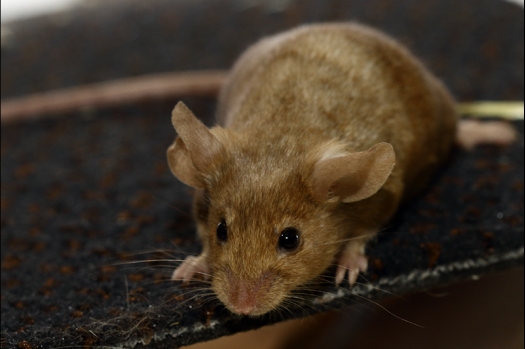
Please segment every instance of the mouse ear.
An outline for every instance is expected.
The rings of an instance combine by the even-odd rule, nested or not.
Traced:
[[[316,163],[311,177],[313,185],[313,193],[315,198],[321,201],[327,201],[332,198],[338,197],[340,201],[347,203],[359,201],[368,198],[377,192],[383,185],[390,175],[395,164],[395,155],[394,150],[391,144],[382,142],[375,145],[366,151],[352,153],[340,156],[335,156],[325,159],[320,160]]]
[[[188,109],[184,103],[179,102],[175,107],[172,113],[172,124],[179,135],[172,145],[167,149],[167,157],[169,166],[171,171],[179,180],[188,185],[195,188],[203,188],[202,175],[209,171],[209,167],[213,160],[222,149],[222,145],[219,141],[205,125],[195,117],[195,115]]]

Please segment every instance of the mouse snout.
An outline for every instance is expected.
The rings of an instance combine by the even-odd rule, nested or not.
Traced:
[[[248,315],[255,311],[260,305],[265,291],[269,288],[267,275],[250,280],[245,280],[233,278],[230,291],[230,301],[236,312],[246,315]]]
[[[232,296],[230,300],[235,312],[242,314],[247,315],[251,314],[257,306],[258,302],[257,291],[245,286],[246,285],[242,285],[233,289],[232,290]]]
[[[229,306],[227,307],[233,312],[244,315],[257,315],[262,314],[268,311],[269,303],[268,296],[272,287],[275,278],[268,274],[264,274],[255,278],[249,278],[249,279],[233,276],[229,277],[224,292],[227,299],[224,303]]]

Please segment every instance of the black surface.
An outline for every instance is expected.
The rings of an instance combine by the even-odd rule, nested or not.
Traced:
[[[275,314],[256,319],[233,316],[217,302],[192,297],[200,285],[186,286],[167,280],[176,263],[159,260],[199,253],[200,248],[194,237],[189,190],[174,179],[167,168],[165,151],[174,136],[169,117],[176,100],[165,100],[86,112],[77,112],[54,119],[43,119],[1,126],[1,168],[2,347],[36,348],[85,347],[167,348],[209,339],[282,320],[293,314]],[[470,153],[457,151],[424,196],[403,208],[390,227],[369,245],[370,271],[364,276],[383,291],[362,285],[352,289],[323,287],[325,304],[315,297],[294,312],[293,317],[300,317],[330,308],[348,306],[364,296],[373,300],[385,296],[385,291],[401,294],[523,264],[523,122],[515,122],[521,133],[520,141],[510,148],[483,146]],[[319,15],[348,19],[350,10],[392,28],[423,45],[418,50],[426,53],[427,61],[450,74],[453,89],[470,98],[523,98],[523,31],[515,31],[523,22],[523,12],[512,5],[498,1],[428,2],[425,8],[409,0],[394,6],[394,2],[356,2],[333,2]],[[227,64],[239,44],[217,21],[232,14],[232,8],[195,2],[194,16],[204,23],[201,27],[185,18],[186,31],[176,33],[192,49],[186,53],[197,58],[206,45],[189,39],[213,27],[217,37],[225,36],[210,53],[218,58],[213,64]],[[90,75],[83,69],[103,64],[106,53],[97,50],[90,60],[78,61],[75,69],[57,63],[21,73],[25,80],[18,81],[12,96],[43,88],[31,83],[48,73],[62,86],[98,79],[96,70]],[[286,15],[273,14],[262,16],[256,9],[244,10],[253,15],[232,18],[232,28],[247,36],[312,18],[317,2],[308,2],[302,10],[287,10]],[[212,123],[215,100],[182,98],[196,114]],[[95,33],[99,22],[132,11],[104,12],[91,21],[73,21],[84,30],[81,23],[90,23]],[[67,49],[67,38],[74,37],[73,27],[66,27],[53,45],[73,54],[77,51]],[[487,46],[522,51],[515,55],[503,52],[491,58],[478,54]],[[31,47],[37,54],[43,45],[36,38],[32,46],[14,40],[14,48]],[[112,77],[131,74],[126,65],[114,64]],[[4,97],[4,71],[14,74],[4,60],[9,48],[2,51],[2,93]],[[112,38],[100,36],[97,45],[111,47],[117,55],[119,47],[103,40]],[[192,63],[180,63],[180,68],[203,67],[198,58]],[[20,62],[30,62],[30,55],[25,51],[17,51]],[[54,59],[71,63],[67,54],[57,54]],[[467,73],[486,70],[485,79]],[[454,44],[453,39],[470,43],[468,47]],[[24,30],[39,31],[36,22]],[[145,38],[149,27],[145,25],[139,36]],[[139,64],[142,73],[152,69]],[[254,26],[258,19],[269,24]],[[403,3],[415,6],[405,10]],[[136,261],[144,263],[116,265]],[[494,37],[481,35],[496,32]],[[442,43],[444,36],[452,39]],[[234,46],[230,51],[224,43]]]
[[[46,347],[86,344],[133,347],[135,341],[147,341],[157,337],[165,347],[207,339],[291,317],[289,313],[257,319],[244,319],[230,314],[215,302],[202,303],[199,298],[184,302],[195,294],[192,288],[167,280],[176,263],[164,261],[116,266],[112,264],[152,259],[181,258],[187,253],[199,253],[199,247],[194,239],[188,190],[171,176],[165,163],[164,152],[173,137],[168,117],[172,103],[99,111],[96,116],[71,115],[61,119],[44,120],[2,127],[2,334],[7,343],[17,343],[23,340]],[[399,215],[391,228],[381,234],[369,247],[371,268],[365,277],[383,290],[399,294],[523,263],[523,137],[513,148],[482,147],[471,153],[458,152],[424,198],[410,203]],[[190,100],[189,105],[197,114],[209,117],[212,112],[213,100]],[[359,298],[326,286],[338,299],[326,306],[330,308],[351,304]],[[360,286],[352,290],[373,299],[384,296],[382,292]],[[327,308],[315,300],[306,309],[311,313]],[[293,316],[307,315],[297,308]],[[523,122],[516,123],[523,134]],[[158,251],[142,255],[143,251]]]

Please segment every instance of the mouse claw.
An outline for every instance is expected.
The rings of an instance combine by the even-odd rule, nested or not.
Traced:
[[[173,271],[171,278],[173,280],[182,280],[183,282],[187,282],[194,279],[195,274],[200,275],[205,279],[203,280],[209,280],[210,276],[208,263],[205,255],[199,255],[198,257],[192,256],[188,256],[180,266]]]
[[[367,258],[364,254],[364,244],[353,242],[349,242],[345,248],[338,262],[338,267],[336,271],[336,277],[335,279],[336,285],[339,285],[343,280],[346,274],[348,273],[348,280],[351,287],[356,281],[359,273],[360,272],[365,272],[368,268],[368,262]]]

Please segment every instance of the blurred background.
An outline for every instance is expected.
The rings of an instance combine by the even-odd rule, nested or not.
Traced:
[[[83,0],[47,0],[43,1],[33,0],[5,0],[1,2],[1,22],[3,23],[15,20],[32,17],[40,15],[47,14],[64,10],[73,5],[81,2]]]
[[[212,0],[178,1],[156,0],[145,1],[133,0],[51,0],[47,1],[3,0],[2,5],[2,63],[1,95],[3,99],[41,91],[146,74],[197,69],[227,69],[247,46],[263,36],[308,22],[354,20],[366,23],[383,30],[397,38],[415,52],[449,87],[460,101],[485,99],[523,100],[523,65],[515,62],[523,62],[523,45],[515,45],[515,38],[523,29],[523,22],[511,20],[513,12],[522,11],[523,0],[516,0],[521,6],[503,0],[457,1],[384,0],[380,1],[304,0]],[[23,20],[39,14],[31,20]]]
[[[65,10],[68,8],[81,3],[94,2],[98,0],[3,0],[1,4],[1,21],[2,23],[21,19]],[[267,1],[277,4],[273,6],[283,6],[286,2],[286,0],[281,0],[275,1]],[[524,4],[524,0],[506,0],[515,3],[521,6]],[[247,4],[254,1],[246,0]]]

